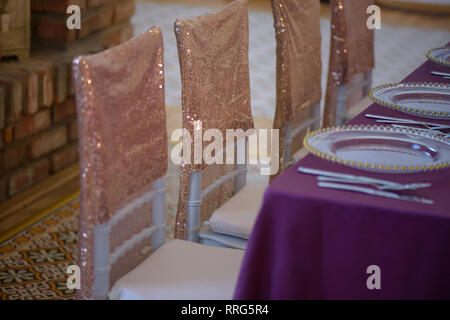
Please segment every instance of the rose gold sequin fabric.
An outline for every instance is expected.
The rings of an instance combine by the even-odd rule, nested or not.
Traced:
[[[330,0],[331,16],[331,38],[329,67],[325,105],[324,126],[334,125],[337,91],[337,87],[349,83],[354,75],[368,72],[374,68],[374,31],[367,28],[366,22],[369,16],[366,12],[368,6],[375,4],[373,0]]]
[[[150,191],[152,182],[167,173],[167,138],[164,99],[164,76],[162,35],[159,27],[153,27],[148,31],[116,47],[94,55],[77,57],[73,63],[76,90],[78,125],[80,144],[80,199],[81,205],[79,221],[79,265],[81,269],[81,288],[78,298],[91,298],[93,293],[93,229],[96,225],[108,222],[113,213],[143,193]],[[131,214],[121,222],[123,229],[111,228],[111,251],[117,244],[117,237],[124,237],[150,225],[151,210],[144,213]]]
[[[273,127],[280,130],[280,172],[281,174],[285,143],[285,126],[289,124],[294,128],[312,117],[311,111],[307,110],[321,101],[321,72],[322,68],[321,55],[320,10],[320,0],[271,0],[274,19],[275,34],[277,46],[277,60],[276,64],[277,72],[277,101]],[[296,150],[294,146],[300,148],[302,143],[291,144],[291,156]]]
[[[219,11],[188,20],[177,20],[174,27],[177,40],[182,82],[182,105],[183,127],[188,130],[193,138],[196,130],[202,133],[211,127],[220,130],[225,138],[225,130],[240,128],[245,131],[253,127],[253,123],[250,106],[250,92],[248,54],[248,13],[247,2],[243,0],[237,0]],[[180,170],[180,191],[175,230],[175,238],[186,238],[186,226],[187,216],[186,207],[189,191],[189,176],[191,172],[205,169],[202,175],[202,188],[206,187],[208,182],[212,182],[230,170],[230,166],[195,164],[193,159],[191,164],[182,163]],[[201,206],[201,215],[203,220],[207,220],[214,210],[231,196],[232,180],[208,196]],[[196,128],[195,121],[202,120],[202,128]],[[195,152],[192,151],[192,160]]]
[[[277,48],[277,104],[275,120],[276,128],[281,128],[294,119],[294,114],[300,110],[311,107],[321,101],[321,44],[320,21],[320,0],[272,0],[272,10],[274,18],[274,23]]]

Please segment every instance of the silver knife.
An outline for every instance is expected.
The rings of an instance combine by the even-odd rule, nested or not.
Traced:
[[[342,184],[338,183],[322,182],[318,182],[318,186],[322,188],[329,188],[334,189],[351,191],[368,194],[378,196],[396,199],[400,200],[413,201],[426,204],[434,204],[434,201],[430,199],[427,199],[414,196],[400,195],[396,193],[392,192],[377,190],[372,189],[353,185]]]
[[[357,184],[369,184],[375,186],[377,189],[382,190],[398,191],[401,190],[417,190],[415,189],[425,188],[430,186],[430,183],[412,183],[395,185],[389,184],[390,185],[382,184],[378,184],[366,182],[359,180],[351,180],[340,178],[329,177],[323,176],[317,176],[317,180],[320,181],[335,182]]]
[[[431,122],[418,121],[414,120],[401,118],[391,117],[381,115],[371,114],[365,114],[365,117],[375,119],[377,119],[377,122],[395,123],[400,124],[413,124],[422,125],[427,127],[431,129],[450,129],[450,126],[442,124]]]
[[[431,71],[430,73],[434,75],[437,75],[446,77],[450,77],[450,73],[441,72],[437,71]]]

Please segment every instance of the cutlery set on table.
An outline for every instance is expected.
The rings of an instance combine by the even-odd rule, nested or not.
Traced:
[[[437,71],[431,71],[430,73],[434,75],[441,76],[446,79],[450,79],[450,73],[441,72]]]
[[[318,186],[322,188],[327,188],[352,191],[378,196],[403,200],[413,201],[421,203],[434,204],[434,200],[419,197],[399,194],[393,191],[410,190],[416,190],[422,188],[430,187],[432,183],[414,183],[402,184],[390,181],[378,179],[362,176],[358,176],[338,173],[329,171],[319,170],[303,167],[297,167],[299,172],[307,174],[317,175]],[[351,184],[370,185],[376,189],[354,185]]]
[[[381,85],[372,89],[369,94],[373,101],[384,107],[414,116],[415,119],[387,116],[380,114],[365,114],[366,119],[374,119],[377,125],[350,125],[322,129],[309,133],[304,140],[305,147],[314,155],[330,161],[357,169],[382,173],[407,174],[450,169],[450,83],[405,83]],[[432,185],[428,182],[402,183],[356,175],[344,174],[327,170],[299,167],[298,173],[317,175],[317,187],[363,193],[376,196],[416,202],[426,204],[433,204],[434,200],[401,193],[406,190],[419,191]],[[450,46],[428,50],[427,55],[428,59],[442,66],[450,67]],[[431,71],[431,74],[441,79],[450,79],[450,72]],[[419,117],[425,120],[415,120]]]

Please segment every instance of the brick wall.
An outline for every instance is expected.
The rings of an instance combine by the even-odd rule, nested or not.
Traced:
[[[85,39],[89,37],[96,37],[98,41],[103,42],[107,45],[111,43],[111,38],[115,38],[115,44],[120,43],[124,33],[129,35],[131,29],[128,23],[129,20],[134,13],[135,4],[135,0],[31,0],[31,6],[32,46],[37,47],[50,47],[66,49],[76,44],[78,40]],[[77,30],[69,30],[66,25],[68,15],[66,12],[67,7],[72,4],[80,6],[81,12],[81,29]]]
[[[41,58],[34,58],[18,62],[0,62],[0,129],[2,133],[0,145],[0,202],[11,197],[32,186],[77,160],[77,145],[76,108],[72,85],[70,67],[70,61],[63,63],[53,63]]]
[[[77,32],[70,46],[61,51],[61,47],[50,49],[45,45],[45,49],[32,47],[31,58],[18,61],[0,61],[0,202],[10,198],[29,188],[53,174],[76,162],[78,157],[76,110],[72,73],[72,60],[76,55],[98,52],[127,40],[132,37],[133,29],[129,20],[134,11],[134,0],[32,0],[32,17],[37,11],[37,18],[41,24],[41,35],[48,38],[67,31],[52,30],[53,22],[45,22],[53,19],[59,23],[66,17],[65,10],[69,4],[79,4],[84,11],[86,27],[82,34]],[[93,18],[89,21],[90,14],[104,16],[99,21]],[[82,31],[84,26],[82,17]]]

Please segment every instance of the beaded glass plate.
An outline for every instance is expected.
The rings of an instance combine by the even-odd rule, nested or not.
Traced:
[[[431,50],[427,51],[426,55],[428,59],[434,62],[445,66],[450,67],[450,46],[446,47],[444,47],[429,49]]]
[[[386,107],[407,113],[427,118],[450,119],[450,85],[446,84],[432,83],[400,83],[396,84],[390,84],[382,85],[372,88],[369,94],[372,100],[377,103]]]
[[[387,126],[377,126],[361,125],[358,126],[331,127],[312,132],[304,138],[304,145],[309,151],[318,157],[362,170],[398,173],[407,173],[450,168],[450,139],[443,136],[418,129],[395,128]]]

